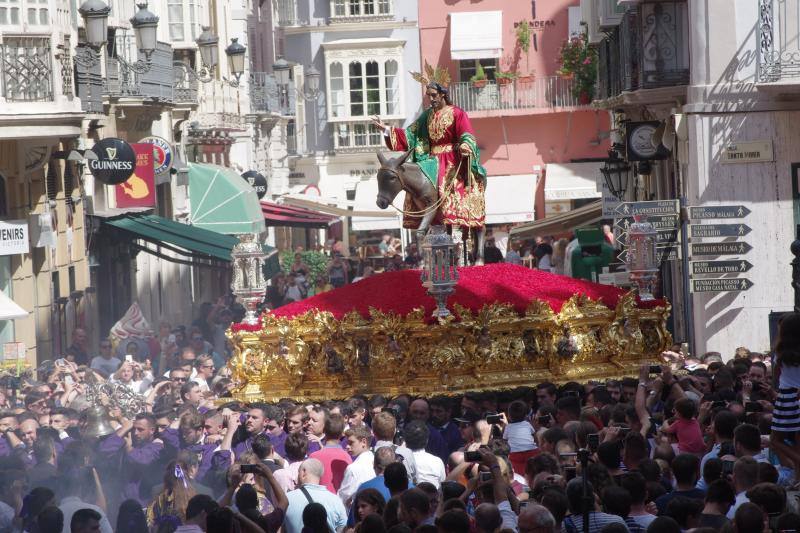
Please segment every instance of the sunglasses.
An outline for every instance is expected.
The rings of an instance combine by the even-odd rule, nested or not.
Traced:
[[[170,379],[172,380],[170,381],[181,382],[185,382],[189,379],[187,378],[174,377]]]

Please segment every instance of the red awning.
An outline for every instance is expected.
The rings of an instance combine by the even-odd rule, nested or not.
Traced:
[[[334,216],[299,207],[277,204],[272,202],[261,200],[261,207],[266,226],[271,227],[283,226],[290,227],[319,228],[326,228],[340,220]]]

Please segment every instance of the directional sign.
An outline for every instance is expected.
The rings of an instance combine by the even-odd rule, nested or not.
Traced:
[[[707,224],[703,225],[697,224],[690,224],[690,236],[693,238],[730,237],[739,237],[747,235],[752,231],[750,227],[745,224]]]
[[[701,256],[706,255],[710,256],[725,255],[740,255],[745,254],[752,250],[752,246],[748,243],[740,241],[732,242],[710,243],[691,243],[691,256]]]
[[[690,261],[691,275],[706,274],[730,274],[741,273],[749,271],[753,266],[749,261],[741,260],[722,260],[718,261]]]
[[[674,244],[678,241],[678,230],[667,230],[665,231],[657,231],[657,235],[656,246],[666,246]],[[617,242],[624,246],[628,246],[628,232],[620,234],[617,238]]]
[[[660,247],[655,250],[657,255],[656,260],[660,263],[666,261],[674,261],[680,259],[679,248],[676,244],[671,246]],[[618,258],[622,263],[627,263],[627,258],[628,250],[624,249],[618,256]]]
[[[748,208],[742,205],[721,205],[717,206],[689,206],[689,219],[718,219],[743,218],[752,213]]]
[[[708,279],[692,279],[692,292],[727,292],[746,291],[754,285],[748,278],[710,278]]]
[[[655,216],[647,216],[646,220],[652,224],[656,230],[672,230],[679,229],[680,225],[679,215],[657,215]],[[615,226],[625,232],[634,221],[634,217],[624,217],[615,219]]]
[[[616,210],[616,214],[627,217],[637,215],[645,215],[649,216],[656,215],[677,215],[679,212],[679,200],[662,200],[652,201],[630,202],[625,202],[619,205]]]

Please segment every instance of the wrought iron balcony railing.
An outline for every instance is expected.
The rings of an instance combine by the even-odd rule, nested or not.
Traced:
[[[687,4],[685,0],[673,1],[646,1],[629,8],[624,15],[620,24],[612,30],[599,46],[598,87],[598,98],[603,99],[617,96],[623,92],[686,85],[689,80],[689,45]]]
[[[2,56],[2,94],[8,102],[42,102],[54,100],[53,77],[53,69],[51,59],[51,42],[49,38],[8,36],[3,38],[3,42],[0,49]]]
[[[128,58],[123,59],[117,56],[107,57],[106,62],[107,73],[104,88],[107,95],[111,97],[135,97],[149,99],[159,102],[170,103],[174,100],[173,82],[174,78],[172,61],[173,55],[171,45],[159,42],[156,49],[151,55],[151,65],[148,71],[140,73],[126,67],[125,63],[134,63],[135,61]],[[118,47],[117,51],[121,56],[126,48]]]
[[[251,111],[254,113],[278,113],[283,116],[295,116],[295,111],[296,94],[294,87],[291,83],[287,86],[283,87],[279,86],[273,74],[262,72],[254,72],[250,74],[250,99]]]
[[[574,107],[591,103],[589,95],[582,95],[577,92],[574,80],[555,76],[536,78],[530,81],[513,80],[505,84],[500,84],[495,81],[487,81],[481,86],[473,82],[460,82],[452,84],[450,91],[454,103],[466,111],[515,110],[529,110]]]
[[[189,75],[181,68],[173,68],[174,84],[174,103],[181,105],[197,105],[199,102],[199,80]]]
[[[75,81],[76,95],[80,98],[82,110],[88,113],[103,113],[103,86],[102,63],[99,61],[90,66],[83,63],[75,63]],[[83,53],[84,45],[77,46],[77,54]]]
[[[797,12],[800,7],[800,0],[759,0],[758,40],[757,69],[757,81],[767,83],[800,78],[800,17]]]

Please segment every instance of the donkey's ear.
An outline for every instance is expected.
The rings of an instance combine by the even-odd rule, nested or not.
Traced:
[[[397,168],[403,165],[414,151],[415,150],[411,149],[409,150],[396,161]]]
[[[381,151],[376,152],[378,160],[383,167],[387,166],[387,160]]]

